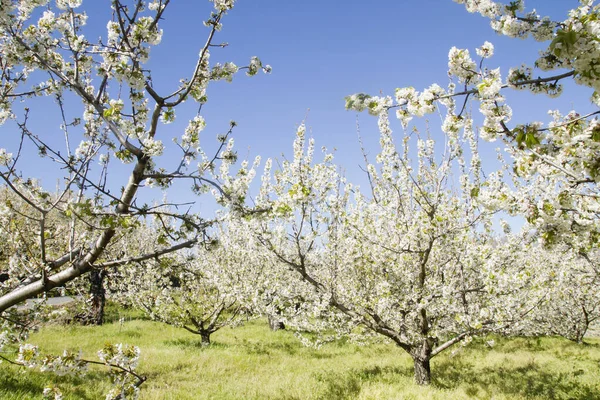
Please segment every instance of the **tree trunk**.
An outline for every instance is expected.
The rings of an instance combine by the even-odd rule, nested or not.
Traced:
[[[276,318],[272,316],[269,316],[268,318],[269,326],[272,331],[285,330],[285,325],[283,322]]]
[[[201,342],[202,346],[206,346],[210,345],[210,338],[211,332],[204,330],[200,330],[199,333],[201,337]]]
[[[429,358],[423,359],[418,358],[413,356],[414,366],[414,372],[415,380],[418,385],[429,385],[431,382],[431,375],[430,360]]]
[[[430,362],[434,341],[430,338],[426,338],[419,346],[415,347],[409,352],[413,359],[414,365],[414,370],[415,382],[419,385],[429,385],[431,382],[431,371]]]
[[[106,294],[104,286],[105,270],[92,270],[90,274],[90,288],[91,302],[90,309],[89,324],[96,325],[103,325],[104,309],[106,301]]]
[[[584,331],[579,331],[576,333],[575,340],[577,344],[584,344],[584,338],[587,331],[587,329],[582,330]]]
[[[107,273],[103,270],[94,270],[90,271],[89,277],[90,281],[89,295],[90,293],[89,308],[84,312],[74,318],[84,325],[102,325],[104,317],[104,309],[106,301],[106,295],[104,285],[104,279]]]

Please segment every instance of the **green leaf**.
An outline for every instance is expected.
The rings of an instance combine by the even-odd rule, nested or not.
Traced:
[[[167,245],[167,240],[165,236],[166,235],[160,234],[157,239],[157,243],[160,245]]]
[[[525,138],[525,143],[528,148],[531,148],[535,146],[536,145],[540,144],[540,141],[538,137],[535,133],[531,132],[527,132]]]
[[[549,47],[550,52],[554,54],[555,56],[560,57],[562,53],[562,50],[570,51],[578,39],[576,31],[559,29],[556,34],[556,36],[551,43]]]
[[[591,137],[593,141],[600,142],[600,127],[596,127],[592,130],[592,134]]]

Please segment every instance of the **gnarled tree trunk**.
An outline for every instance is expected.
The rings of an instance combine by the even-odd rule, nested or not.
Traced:
[[[211,332],[207,330],[199,330],[198,334],[199,333],[201,337],[201,342],[202,346],[206,346],[210,345],[211,341],[210,340],[210,336],[212,332]]]
[[[429,338],[424,340],[422,344],[418,347],[413,348],[410,353],[413,359],[414,367],[414,372],[415,382],[419,385],[429,385],[431,382],[431,370],[430,361],[432,357],[433,343],[432,339]]]
[[[429,358],[425,359],[415,358],[413,356],[414,368],[414,372],[415,382],[419,385],[429,385],[431,382],[431,375],[430,360]]]
[[[90,287],[89,292],[90,296],[88,308],[85,312],[75,317],[75,319],[80,321],[84,325],[102,325],[104,317],[104,309],[106,301],[106,292],[104,286],[104,280],[107,273],[103,270],[99,270],[93,269],[90,273],[89,277],[90,281]]]
[[[91,303],[90,307],[89,324],[96,325],[103,325],[104,309],[106,302],[106,292],[104,286],[104,281],[106,274],[104,270],[92,270],[90,274],[90,287]]]

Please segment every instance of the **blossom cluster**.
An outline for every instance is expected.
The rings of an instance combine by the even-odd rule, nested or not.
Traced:
[[[140,351],[138,347],[119,344],[108,344],[97,353],[101,361],[111,368],[111,372],[115,378],[113,387],[107,395],[107,399],[130,398],[135,399],[139,392],[139,382],[136,382],[135,369],[139,361]],[[83,374],[87,371],[90,362],[82,358],[80,353],[76,353],[66,350],[60,355],[41,355],[38,346],[28,343],[21,343],[15,362],[29,369],[37,369],[42,372],[51,372],[60,376],[64,375]],[[45,398],[62,399],[62,393],[58,387],[49,386],[44,389],[43,394]]]
[[[131,346],[120,344],[106,344],[104,348],[98,351],[98,356],[100,360],[108,365],[113,365],[128,369],[135,369],[139,363],[140,351],[139,347],[130,345]]]

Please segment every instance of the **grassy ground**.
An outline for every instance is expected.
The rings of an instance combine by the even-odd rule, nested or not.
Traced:
[[[496,340],[496,345],[490,350],[481,339],[451,355],[450,351],[432,360],[433,385],[424,389],[413,384],[411,360],[399,348],[384,344],[361,346],[342,342],[329,344],[318,350],[303,347],[290,331],[270,332],[265,321],[255,321],[234,329],[223,329],[213,335],[214,344],[207,348],[201,347],[199,338],[183,330],[145,320],[132,320],[123,324],[113,323],[100,327],[50,326],[33,335],[30,341],[47,352],[60,352],[63,348],[81,349],[87,359],[96,359],[95,354],[107,341],[135,344],[142,348],[142,360],[138,370],[149,378],[142,387],[141,399],[408,399],[600,399],[600,340],[592,339],[588,345],[579,345],[557,338]],[[44,386],[50,381],[61,387],[66,399],[101,399],[109,384],[107,375],[99,369],[82,378],[59,377],[46,373],[20,373],[19,368],[3,363],[0,367],[0,399],[39,399]]]

